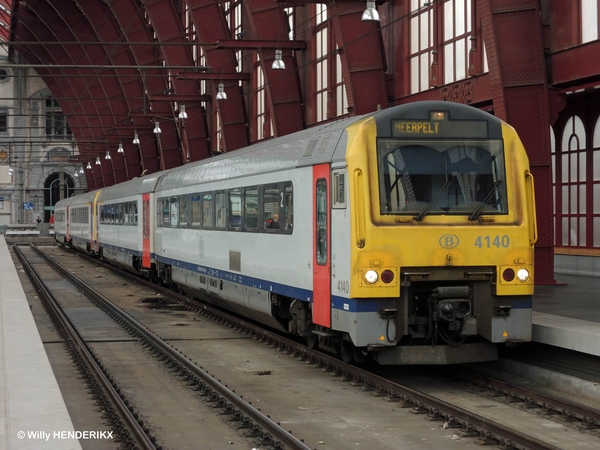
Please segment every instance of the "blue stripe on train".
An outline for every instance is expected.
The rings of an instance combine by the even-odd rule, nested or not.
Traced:
[[[231,272],[160,256],[151,253],[151,258],[155,258],[160,262],[197,273],[254,288],[264,290],[308,302],[313,302],[313,294],[312,290],[303,289]],[[384,308],[394,308],[394,299],[353,299],[332,295],[332,309],[340,310],[353,313],[376,312]],[[511,306],[515,309],[532,309],[532,298],[511,297]],[[142,252],[117,246],[101,244],[105,247],[137,256],[142,256]],[[73,238],[81,240],[87,242],[85,239]]]

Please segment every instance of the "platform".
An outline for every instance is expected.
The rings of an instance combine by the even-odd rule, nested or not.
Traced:
[[[64,439],[64,434],[54,434],[75,431],[64,401],[35,324],[24,292],[10,254],[7,247],[4,236],[0,235],[0,449],[13,450],[31,449],[82,450],[78,439]]]
[[[533,301],[533,341],[593,355],[600,357],[600,277],[567,275],[568,274],[555,274],[555,278],[558,284],[553,286],[536,286]]]

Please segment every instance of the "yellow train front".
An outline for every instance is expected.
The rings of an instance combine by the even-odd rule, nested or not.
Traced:
[[[338,320],[345,310],[355,310],[354,322],[347,316],[341,328],[348,329],[356,357],[369,351],[380,364],[449,364],[496,359],[498,344],[516,344],[531,340],[531,311],[534,282],[534,244],[537,238],[533,182],[525,150],[514,129],[495,117],[475,108],[447,102],[422,102],[381,111],[347,127],[346,168],[350,212],[347,216],[350,241],[348,261],[343,263],[341,251],[332,260],[333,311]],[[344,295],[344,267],[349,271],[348,293]],[[333,208],[332,239],[335,248],[335,212]],[[340,305],[336,309],[335,286],[339,300]]]

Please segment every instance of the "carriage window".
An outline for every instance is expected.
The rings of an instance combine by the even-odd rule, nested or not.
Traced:
[[[173,196],[170,200],[170,226],[173,227],[178,227],[179,209],[178,198]]]
[[[241,214],[242,210],[241,203],[241,189],[237,188],[229,190],[229,228],[235,230],[241,230],[242,220]]]
[[[202,226],[206,229],[212,229],[214,226],[213,198],[214,196],[210,193],[208,194],[204,194],[203,197],[202,211],[203,217],[203,222]]]
[[[285,220],[284,229],[285,234],[291,234],[293,229],[293,188],[292,184],[288,182],[284,186],[283,200],[284,216]]]
[[[216,213],[215,220],[215,227],[218,229],[225,229],[227,222],[227,212],[226,197],[225,192],[217,192],[215,195],[215,209]]]
[[[280,193],[279,187],[276,185],[265,185],[263,193],[263,215],[265,223],[264,224],[265,230],[275,232],[279,230],[280,218],[280,204],[283,203],[282,199],[283,193]]]
[[[187,197],[179,197],[179,222],[178,226],[181,227],[187,227]]]
[[[244,226],[246,230],[258,230],[258,213],[259,209],[258,204],[258,188],[246,188],[244,194]]]
[[[133,225],[138,225],[138,205],[137,201],[136,201],[132,203],[133,209]]]
[[[447,214],[468,215],[472,221],[480,214],[507,214],[503,145],[501,140],[437,141],[410,142],[395,140],[380,140],[378,145],[380,205],[382,214],[402,214],[413,215],[416,220],[422,220],[426,214]]]
[[[191,199],[191,204],[192,226],[194,228],[199,228],[201,224],[201,210],[200,195],[193,195]]]
[[[160,199],[159,202],[159,211],[163,212],[162,213],[161,218],[160,222],[162,227],[169,227],[170,220],[169,199],[167,198],[163,198],[161,203]]]
[[[327,218],[327,200],[328,196],[326,179],[318,179],[316,186],[316,257],[318,265],[325,265],[327,262],[327,241],[328,237]]]

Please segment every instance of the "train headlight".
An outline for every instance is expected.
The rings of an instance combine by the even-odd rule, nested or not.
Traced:
[[[530,277],[530,272],[526,269],[519,269],[517,273],[517,277],[519,281],[524,282],[526,282]]]
[[[376,271],[372,270],[368,270],[365,274],[364,278],[366,283],[370,284],[374,284],[378,279],[379,277]]]

